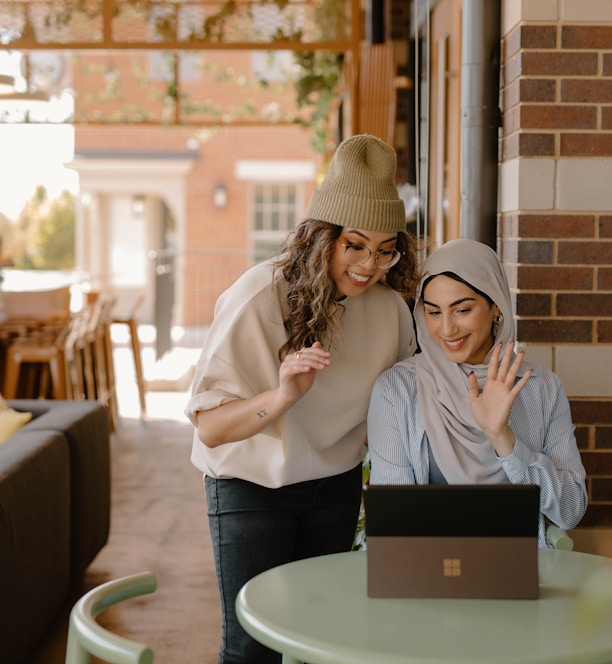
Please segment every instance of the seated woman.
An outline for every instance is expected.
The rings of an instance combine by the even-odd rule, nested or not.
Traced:
[[[443,245],[426,260],[415,303],[415,320],[421,353],[394,365],[380,376],[374,386],[368,414],[368,434],[372,484],[439,484],[504,483],[540,485],[539,546],[551,546],[545,539],[545,518],[566,530],[576,527],[587,509],[585,472],[576,443],[568,399],[558,376],[547,369],[523,361],[524,351],[514,352],[515,333],[510,292],[505,272],[495,252],[487,246],[472,240],[454,240]]]

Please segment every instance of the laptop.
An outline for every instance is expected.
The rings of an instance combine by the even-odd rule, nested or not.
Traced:
[[[455,598],[534,599],[539,598],[538,550],[539,487],[534,485],[457,485],[365,486],[364,493],[367,568],[367,594],[374,598]]]

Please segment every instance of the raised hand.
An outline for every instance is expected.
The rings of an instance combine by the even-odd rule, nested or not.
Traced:
[[[311,347],[302,349],[286,357],[281,365],[279,373],[279,384],[280,390],[285,399],[292,402],[296,401],[300,398],[312,387],[316,376],[316,372],[324,369],[331,364],[331,354],[323,348],[320,342],[315,342]]]
[[[508,456],[514,449],[515,437],[508,425],[509,414],[516,398],[531,376],[532,370],[526,371],[518,381],[516,379],[524,357],[524,351],[520,351],[515,357],[513,353],[514,343],[507,345],[500,360],[502,345],[497,345],[493,350],[487,373],[487,377],[481,392],[475,373],[471,373],[468,379],[469,401],[474,417],[485,435],[500,456]]]

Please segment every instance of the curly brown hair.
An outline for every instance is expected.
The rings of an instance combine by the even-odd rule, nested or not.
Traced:
[[[285,245],[275,264],[275,272],[283,277],[287,285],[287,309],[284,316],[284,325],[288,336],[287,341],[279,350],[279,360],[299,348],[310,346],[317,340],[326,348],[332,348],[339,329],[343,306],[336,298],[336,286],[330,274],[332,259],[336,241],[343,230],[341,226],[317,220],[307,219],[300,223]],[[396,247],[402,254],[398,263],[389,269],[384,280],[388,286],[399,293],[407,300],[413,297],[418,279],[417,243],[414,237],[406,232],[398,232]]]

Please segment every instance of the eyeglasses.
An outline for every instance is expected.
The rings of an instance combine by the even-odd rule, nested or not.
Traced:
[[[345,248],[345,255],[349,261],[349,265],[359,265],[364,264],[369,260],[372,255],[372,251],[368,247],[347,241],[339,244]],[[375,252],[374,257],[376,266],[381,269],[387,269],[392,267],[400,260],[402,253],[398,250],[394,248],[392,249],[382,249]]]

